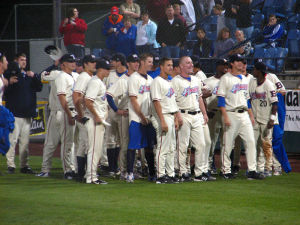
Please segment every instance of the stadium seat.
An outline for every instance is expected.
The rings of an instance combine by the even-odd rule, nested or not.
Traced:
[[[299,44],[300,36],[300,31],[295,29],[289,31],[287,37],[288,41],[289,55],[293,57],[299,57],[300,55],[300,42]]]
[[[264,14],[260,13],[257,14],[253,15],[252,16],[252,23],[254,27],[254,29],[259,28],[261,28],[261,25],[264,20]]]
[[[254,56],[253,56],[255,59],[260,58],[264,58],[265,56],[265,50],[267,49],[259,47],[257,49],[254,45]]]
[[[293,9],[296,2],[296,0],[285,0],[284,2],[284,6],[286,13],[288,13],[293,12]]]
[[[197,35],[196,31],[192,31],[188,32],[188,33],[186,37],[186,40],[189,41],[197,40]]]
[[[300,15],[298,14],[293,14],[293,15],[289,17],[287,22],[288,26],[289,31],[290,30],[293,29],[297,29],[297,28],[299,21]]]
[[[267,48],[265,51],[265,56],[264,54],[265,59],[265,62],[268,67],[269,68],[273,70],[275,70],[275,59],[277,51],[277,48],[270,47],[272,48]]]
[[[213,41],[217,40],[217,32],[215,31],[210,31],[206,33],[206,37],[208,40],[212,40]]]
[[[280,48],[270,48],[266,49],[265,54],[265,58],[266,58],[265,62],[268,68],[278,72],[282,71],[285,60],[285,56],[286,57],[288,53],[288,49],[279,47]]]
[[[251,2],[251,6],[252,10],[254,10],[261,9],[263,5],[264,1],[265,0],[254,0]]]
[[[276,64],[275,62],[276,71],[281,72],[283,68],[285,61],[285,59],[288,54],[288,48],[277,48],[276,57]]]

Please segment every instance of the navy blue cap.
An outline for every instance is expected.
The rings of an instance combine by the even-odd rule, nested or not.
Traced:
[[[100,69],[100,68],[108,70],[110,70],[111,66],[109,61],[107,60],[101,59],[97,61],[96,65],[96,69]]]
[[[93,55],[85,55],[82,60],[83,65],[85,63],[91,62],[92,63],[96,62],[96,57]]]
[[[68,54],[63,55],[60,60],[60,63],[67,62],[76,62],[76,58],[75,55],[71,54],[68,53]]]
[[[127,57],[127,62],[136,62],[140,60],[137,54],[132,54]]]
[[[232,63],[235,61],[239,61],[244,62],[244,57],[242,55],[238,54],[234,54],[234,55],[229,56],[229,62]]]

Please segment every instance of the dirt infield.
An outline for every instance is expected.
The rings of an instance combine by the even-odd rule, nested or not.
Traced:
[[[300,154],[288,154],[288,157],[292,168],[292,172],[300,172]],[[43,146],[43,144],[41,143],[30,143],[29,146],[30,151],[30,155],[38,156],[42,156]],[[246,169],[247,167],[246,159],[244,155],[242,155],[241,158],[241,165],[242,169]],[[216,158],[216,164],[217,168],[220,168],[220,157],[219,153],[217,153]],[[60,147],[59,145],[54,154],[54,157],[60,157]]]

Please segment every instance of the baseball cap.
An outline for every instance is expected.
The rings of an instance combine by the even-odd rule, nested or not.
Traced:
[[[229,62],[232,63],[235,61],[239,61],[243,62],[244,61],[244,57],[239,54],[236,54],[229,56]]]
[[[158,54],[154,54],[153,57],[153,65],[159,65],[160,60],[160,56]]]
[[[225,59],[218,59],[216,62],[216,66],[223,65],[228,65],[228,61]]]
[[[135,62],[139,61],[139,58],[137,54],[132,54],[127,57],[127,62]]]
[[[119,13],[119,10],[117,6],[113,6],[111,9],[111,15],[115,14],[116,15],[120,14]]]
[[[124,54],[120,53],[117,53],[113,55],[111,59],[111,60],[119,62],[117,61],[120,61],[122,65],[125,65],[126,63],[126,58]]]
[[[96,62],[96,57],[93,55],[85,55],[83,59],[82,60],[83,65],[85,63],[91,62],[92,63]]]
[[[254,64],[254,68],[262,72],[263,73],[265,73],[267,68],[265,64],[261,61],[262,62],[257,62]]]
[[[72,54],[65,54],[61,57],[60,62],[60,63],[67,62],[76,62],[76,57]]]
[[[100,68],[108,70],[110,70],[111,66],[109,61],[107,60],[106,60],[101,59],[97,61],[96,65],[96,69],[100,69]]]

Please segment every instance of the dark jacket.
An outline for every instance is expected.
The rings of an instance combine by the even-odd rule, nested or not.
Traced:
[[[156,35],[157,42],[160,44],[164,43],[168,46],[169,45],[174,46],[178,43],[181,42],[181,46],[184,43],[185,39],[185,29],[183,24],[181,20],[177,18],[174,18],[172,25],[169,22],[167,18],[163,18],[158,25],[158,27]]]
[[[131,54],[136,54],[137,52],[135,42],[136,42],[137,28],[135,25],[131,25],[131,26],[126,33],[124,31],[125,27],[123,27],[118,35],[118,41],[116,51],[119,52],[123,53],[126,57],[127,56]]]
[[[112,19],[112,17],[110,14],[105,20],[103,24],[102,30],[102,34],[106,36],[107,36],[106,42],[106,46],[108,49],[115,50],[118,43],[118,35],[117,35],[121,30],[122,27],[124,27],[124,25],[122,21],[123,17],[124,16],[120,15],[119,16],[116,22],[115,23]],[[116,32],[108,33],[108,32],[110,29],[111,28],[116,28]]]
[[[250,4],[243,3],[239,3],[238,9],[237,11],[236,22],[236,26],[239,28],[244,28],[251,27],[252,25],[251,18],[252,14],[252,10]]]
[[[198,55],[200,57],[207,58],[211,55],[212,51],[212,42],[209,40],[205,38],[202,40],[198,39],[197,43],[194,45],[193,50],[193,55]]]
[[[36,92],[40,92],[42,89],[42,85],[40,77],[38,74],[35,74],[33,78],[30,77],[24,73],[19,70],[14,69],[19,67],[17,63],[10,63],[11,67],[5,72],[4,76],[8,79],[12,76],[18,76],[18,82],[8,86],[5,90],[4,96],[6,103],[6,107],[12,112],[15,117],[25,118],[36,117]]]
[[[236,7],[237,2],[235,1],[237,0],[224,0],[223,7],[225,10],[225,12],[224,16],[230,18],[234,19],[236,18],[236,14],[233,13],[231,9],[233,8],[231,7]]]

